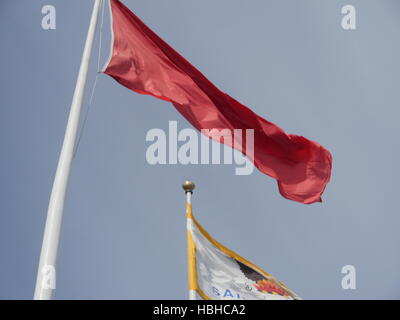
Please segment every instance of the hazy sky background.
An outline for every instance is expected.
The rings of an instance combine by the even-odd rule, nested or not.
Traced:
[[[179,129],[191,127],[169,103],[133,93],[101,73],[78,153],[73,164],[65,210],[58,264],[56,299],[187,299],[187,277],[185,199],[181,183],[190,177],[197,185],[193,198],[194,214],[209,233],[222,243],[275,276],[305,299],[365,299],[400,298],[399,210],[397,193],[400,188],[399,160],[400,76],[400,2],[395,0],[246,0],[124,0],[125,4],[219,87],[286,131],[315,140],[330,150],[333,156],[332,180],[325,191],[323,204],[303,205],[280,197],[275,180],[255,171],[251,176],[234,176],[234,165],[148,165],[144,156],[149,143],[145,141],[146,132],[153,128],[167,129],[169,120],[177,120]],[[0,142],[1,150],[0,183],[0,298],[32,299],[48,202],[93,4],[91,0],[4,0],[0,2],[1,74]],[[346,31],[341,28],[341,6],[353,4],[357,11],[357,31]],[[48,4],[55,5],[57,12],[57,30],[44,31],[41,27],[41,7]],[[357,290],[341,289],[341,268],[349,263],[357,269]],[[85,111],[96,72],[98,44],[96,40],[88,82]],[[105,16],[102,61],[106,60],[109,48],[108,9]]]

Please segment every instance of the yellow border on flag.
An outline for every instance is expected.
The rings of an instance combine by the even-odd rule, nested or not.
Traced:
[[[294,299],[301,299],[290,289],[284,284],[277,279],[254,264],[231,250],[227,248],[211,237],[208,233],[197,221],[194,217],[192,211],[192,207],[190,203],[187,203],[186,208],[186,212],[187,218],[193,221],[195,225],[204,237],[210,242],[217,248],[225,254],[249,267],[255,270],[264,276],[268,279],[283,287]],[[196,245],[194,241],[190,230],[188,230],[188,258],[189,280],[189,290],[193,290],[197,292],[203,299],[208,300],[213,300],[205,294],[201,289],[198,283],[198,279],[196,263]]]

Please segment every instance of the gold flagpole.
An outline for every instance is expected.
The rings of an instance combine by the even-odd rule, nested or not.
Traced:
[[[195,281],[195,276],[194,267],[195,269],[194,260],[195,250],[191,236],[191,232],[189,229],[189,222],[187,228],[187,237],[188,259],[188,272],[189,300],[196,300]],[[192,215],[191,197],[195,188],[195,184],[188,180],[183,183],[182,188],[184,189],[186,196],[186,218],[188,222]]]

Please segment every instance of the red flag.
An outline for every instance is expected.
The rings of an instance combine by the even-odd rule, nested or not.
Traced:
[[[301,136],[286,134],[281,128],[257,115],[251,110],[217,88],[201,73],[150,29],[136,16],[118,0],[111,0],[113,39],[112,53],[104,71],[125,87],[141,94],[147,94],[171,102],[180,113],[197,129],[230,129],[232,133],[234,129],[254,129],[254,156],[247,155],[257,168],[262,172],[276,179],[278,183],[280,192],[286,198],[307,204],[321,201],[321,195],[330,179],[332,157],[328,150],[317,143]],[[246,153],[245,146],[239,151]]]

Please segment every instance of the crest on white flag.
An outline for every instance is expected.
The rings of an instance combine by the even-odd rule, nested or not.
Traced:
[[[189,289],[195,291],[200,298],[208,300],[299,300],[300,298],[292,291],[282,283],[250,262],[223,246],[211,237],[200,225],[195,219],[192,214],[190,204],[189,203],[187,222],[188,236],[189,270]]]

